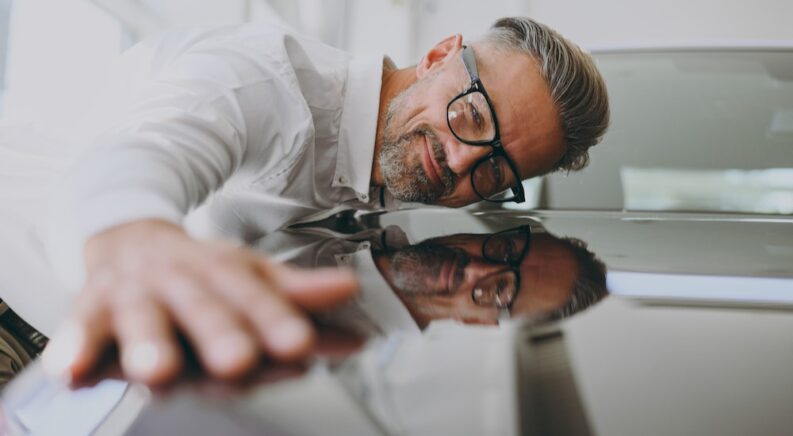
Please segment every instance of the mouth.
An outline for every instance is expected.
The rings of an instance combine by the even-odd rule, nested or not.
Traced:
[[[451,260],[444,262],[444,264],[439,275],[440,282],[439,291],[445,294],[451,294],[454,292],[453,283],[452,284],[455,271],[455,267],[456,263],[453,258]]]
[[[438,186],[445,187],[440,177],[441,171],[440,167],[436,161],[435,162],[434,154],[430,145],[427,135],[422,135],[424,145],[423,162],[425,172],[431,181]]]
[[[463,271],[467,262],[464,256],[461,256],[460,253],[455,253],[453,257],[445,262],[439,275],[441,282],[443,291],[448,294],[454,294],[459,288],[463,279]]]

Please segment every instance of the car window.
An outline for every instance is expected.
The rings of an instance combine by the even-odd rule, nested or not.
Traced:
[[[774,214],[793,214],[793,50],[691,50],[687,51],[617,52],[596,54],[596,60],[607,82],[612,112],[612,124],[603,142],[592,149],[590,166],[579,173],[551,175],[545,179],[536,206],[551,209],[723,212]]]

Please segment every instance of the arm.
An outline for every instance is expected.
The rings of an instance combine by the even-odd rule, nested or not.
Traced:
[[[87,281],[78,298],[72,318],[55,336],[45,355],[45,361],[50,371],[73,380],[87,376],[98,361],[107,344],[114,340],[118,343],[122,369],[127,377],[147,383],[156,384],[175,378],[182,366],[182,351],[176,339],[177,331],[182,332],[196,351],[197,357],[210,374],[222,378],[233,378],[244,374],[257,364],[262,352],[278,360],[287,361],[302,357],[311,349],[314,339],[313,329],[304,312],[328,308],[350,297],[357,287],[355,276],[349,271],[327,270],[303,271],[281,264],[273,263],[249,250],[221,242],[200,242],[189,238],[179,226],[160,220],[141,220],[107,230],[91,238],[86,247]]]
[[[72,317],[53,339],[44,359],[51,371],[77,380],[94,368],[104,347],[114,340],[119,346],[122,368],[128,377],[152,384],[172,379],[182,366],[182,351],[176,339],[179,332],[188,339],[205,368],[216,377],[236,377],[251,369],[262,352],[277,359],[288,360],[301,357],[310,350],[314,333],[304,311],[326,308],[351,296],[357,284],[350,272],[330,271],[305,272],[274,263],[245,249],[222,243],[197,241],[188,236],[180,226],[181,217],[246,166],[266,171],[288,163],[290,150],[279,149],[278,153],[248,147],[249,127],[245,121],[262,109],[255,106],[267,101],[280,111],[279,102],[290,101],[289,89],[279,85],[277,78],[239,83],[239,77],[255,77],[260,71],[231,46],[186,52],[156,77],[143,85],[124,120],[99,138],[99,146],[80,162],[66,181],[60,211],[53,216],[55,233],[75,236],[56,251],[55,261],[66,271],[71,258],[83,261],[77,269],[85,273]],[[258,119],[266,124],[266,110]]]

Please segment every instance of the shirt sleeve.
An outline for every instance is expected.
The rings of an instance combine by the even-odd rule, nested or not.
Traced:
[[[139,219],[157,218],[180,223],[187,212],[198,205],[244,167],[256,168],[260,171],[275,170],[287,160],[293,151],[262,135],[263,130],[278,125],[282,115],[271,108],[296,103],[294,91],[276,71],[283,68],[277,58],[255,51],[246,42],[227,37],[194,41],[169,58],[154,50],[130,60],[137,64],[149,62],[159,66],[136,80],[121,80],[131,98],[121,102],[111,102],[119,116],[110,119],[108,128],[104,130],[64,177],[51,203],[48,237],[48,251],[55,270],[71,289],[79,288],[84,278],[83,247],[89,237],[108,228]],[[255,147],[250,147],[251,132],[258,136]]]

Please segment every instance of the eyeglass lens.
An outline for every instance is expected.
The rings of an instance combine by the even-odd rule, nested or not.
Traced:
[[[519,228],[491,235],[485,242],[483,249],[483,256],[490,261],[511,264],[517,264],[525,253],[529,242],[529,234],[526,230]]]
[[[482,93],[478,91],[474,91],[457,97],[448,107],[447,115],[450,126],[455,135],[461,140],[471,142],[490,141],[494,140],[496,135],[495,120],[486,99]]]
[[[512,270],[505,270],[482,278],[474,287],[473,296],[474,301],[479,305],[484,306],[494,306],[498,308],[504,308],[510,305],[517,291],[517,278],[515,274]]]

